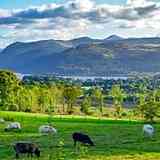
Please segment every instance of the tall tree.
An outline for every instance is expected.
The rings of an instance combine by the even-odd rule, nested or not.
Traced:
[[[92,91],[92,95],[94,99],[95,99],[97,104],[98,104],[99,109],[102,115],[103,115],[103,96],[102,89],[98,87],[94,88]]]
[[[89,109],[91,106],[91,97],[90,96],[86,96],[82,102],[81,107],[81,109],[80,109],[82,113],[86,114],[87,116],[89,113]]]
[[[14,96],[15,94],[18,90],[20,85],[20,81],[14,73],[10,71],[4,70],[0,70],[0,104],[3,109],[8,110],[14,105],[14,99],[15,101]]]
[[[81,96],[82,92],[81,88],[78,86],[65,86],[63,95],[64,95],[65,100],[67,104],[67,110],[70,115],[73,111],[73,106],[75,103],[78,97]]]
[[[110,90],[110,94],[113,98],[113,101],[116,111],[117,116],[120,117],[121,116],[122,106],[123,102],[124,94],[122,90],[119,85],[113,85],[111,91]]]

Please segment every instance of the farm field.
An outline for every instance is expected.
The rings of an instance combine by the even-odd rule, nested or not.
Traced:
[[[12,148],[12,144],[17,141],[31,141],[39,144],[41,151],[41,156],[38,160],[104,160],[160,160],[160,124],[153,124],[156,130],[155,135],[152,139],[145,138],[142,133],[143,122],[138,121],[116,120],[112,120],[87,118],[63,116],[49,118],[45,115],[24,113],[10,112],[0,112],[0,117],[6,119],[4,120],[16,121],[20,122],[22,126],[22,132],[4,132],[4,127],[6,126],[7,122],[0,124],[0,160],[11,160],[15,159],[15,155]],[[95,143],[95,147],[87,147],[79,145],[77,148],[74,148],[71,134],[76,131],[85,133],[89,135]],[[49,119],[52,124],[58,131],[57,135],[47,136],[43,136],[38,133],[38,129],[40,125],[47,124]],[[28,156],[22,155],[20,159],[26,160],[31,158],[26,158]],[[32,158],[32,160],[36,159],[38,158]]]

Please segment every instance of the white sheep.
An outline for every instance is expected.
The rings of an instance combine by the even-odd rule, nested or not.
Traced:
[[[51,134],[56,134],[57,132],[57,130],[51,126],[49,125],[43,125],[39,127],[39,133],[44,135]]]
[[[154,133],[154,127],[153,126],[149,124],[145,124],[143,127],[143,132],[145,136],[152,138]]]
[[[21,126],[19,122],[12,122],[10,123],[6,126],[5,131],[17,130],[21,130]]]

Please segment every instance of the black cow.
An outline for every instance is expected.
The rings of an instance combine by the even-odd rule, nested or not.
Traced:
[[[74,142],[74,146],[76,146],[76,143],[79,142],[83,143],[84,144],[89,144],[90,146],[94,146],[94,144],[88,135],[82,134],[84,133],[78,133],[76,132],[72,134],[72,137]]]
[[[32,157],[34,153],[37,157],[40,157],[40,151],[37,145],[33,143],[27,142],[17,142],[13,147],[16,153],[16,158],[19,158],[19,154],[28,154],[28,158],[30,155]]]

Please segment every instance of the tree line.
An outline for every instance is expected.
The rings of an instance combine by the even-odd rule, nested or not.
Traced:
[[[0,110],[10,111],[29,112],[47,113],[60,114],[76,114],[91,115],[98,111],[99,115],[103,116],[105,115],[110,116],[107,114],[108,108],[104,102],[105,97],[112,97],[113,104],[112,105],[112,111],[115,117],[120,118],[125,115],[126,111],[123,106],[123,102],[126,96],[131,96],[124,91],[120,85],[113,85],[110,90],[106,92],[102,87],[95,86],[88,90],[83,89],[82,85],[73,84],[65,82],[66,83],[54,83],[56,82],[48,83],[37,83],[29,84],[24,82],[17,78],[17,77],[12,71],[0,70]],[[138,102],[134,109],[129,110],[129,112],[133,112],[135,116],[136,115],[147,120],[152,121],[159,117],[160,105],[160,89],[150,90],[151,91],[146,90],[145,85],[142,84],[143,88],[137,93],[133,93],[135,97],[138,97]]]

